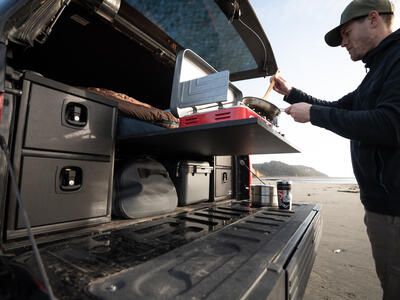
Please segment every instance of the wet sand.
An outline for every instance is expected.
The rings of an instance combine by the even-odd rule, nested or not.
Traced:
[[[382,299],[382,293],[376,273],[366,230],[363,222],[364,210],[359,198],[356,185],[350,184],[303,183],[293,182],[292,188],[294,201],[299,203],[303,202],[320,204],[323,221],[323,231],[316,260],[313,269],[306,291],[304,299],[308,300],[355,299]]]

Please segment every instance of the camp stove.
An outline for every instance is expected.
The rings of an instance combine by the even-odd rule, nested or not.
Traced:
[[[238,120],[252,118],[257,118],[262,121],[266,124],[271,127],[273,125],[277,126],[276,120],[272,120],[270,121],[263,117],[258,114],[251,109],[245,106],[236,106],[234,107],[217,109],[217,110],[189,115],[180,118],[180,127],[187,127],[213,123],[228,121],[233,120]]]
[[[229,71],[224,71],[218,72],[210,65],[194,52],[188,49],[180,52],[177,57],[172,90],[170,110],[176,116],[180,118],[180,128],[188,127],[227,121],[257,118],[266,124],[271,127],[277,126],[277,118],[269,118],[247,106],[242,102],[243,98],[242,92],[229,81]]]

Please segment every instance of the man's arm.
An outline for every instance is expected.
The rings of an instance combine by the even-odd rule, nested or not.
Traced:
[[[303,102],[308,103],[312,105],[319,105],[339,108],[348,109],[352,109],[352,105],[354,94],[353,92],[334,102],[326,101],[315,98],[305,93],[298,89],[293,87],[282,77],[280,73],[278,73],[271,77],[271,81],[275,82],[274,86],[274,90],[280,94],[284,96],[284,100],[289,103],[292,104]]]
[[[352,111],[323,106],[313,105],[310,110],[310,119],[312,124],[329,130],[338,134],[346,138],[372,144],[377,144],[387,146],[398,147],[400,144],[400,62],[398,62],[382,88],[382,93],[377,101],[378,105],[373,110],[356,111]]]
[[[292,104],[303,102],[313,105],[318,105],[323,106],[343,109],[350,110],[352,109],[352,105],[355,92],[351,92],[340,99],[336,101],[329,101],[318,99],[309,95],[298,89],[293,87],[288,95],[284,97],[284,100],[289,103]]]

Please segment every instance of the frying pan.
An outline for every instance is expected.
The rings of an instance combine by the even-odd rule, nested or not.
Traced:
[[[275,80],[272,80],[265,94],[264,94],[263,98],[253,97],[249,96],[242,99],[242,103],[250,108],[260,115],[265,117],[269,120],[274,120],[280,113],[280,109],[276,106],[268,101],[266,99],[272,90],[275,84]]]
[[[244,105],[248,106],[250,108],[260,115],[267,118],[268,120],[272,120],[280,114],[280,110],[278,107],[271,103],[261,98],[253,97],[248,96],[250,97],[244,97],[242,101]]]
[[[268,97],[275,85],[275,78],[274,78],[269,85],[267,90],[262,98],[254,97],[244,97],[242,101],[244,105],[248,106],[250,108],[260,115],[261,116],[265,117],[269,120],[274,120],[278,116],[281,111],[278,107],[270,102],[266,101]],[[279,69],[276,73],[277,74],[279,73]]]

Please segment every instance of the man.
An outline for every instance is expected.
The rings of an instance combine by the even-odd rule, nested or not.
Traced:
[[[285,100],[293,105],[285,110],[295,121],[303,123],[308,122],[336,133],[351,140],[351,150],[353,169],[360,188],[360,197],[365,209],[365,223],[371,244],[377,272],[384,292],[384,299],[400,299],[400,31],[392,32],[393,6],[389,0],[354,0],[346,7],[341,16],[340,25],[326,34],[325,41],[330,46],[342,46],[348,51],[353,62],[362,60],[369,71],[357,89],[335,102],[330,102],[319,100],[291,86],[279,75],[274,76],[275,83],[274,90],[285,96]]]

